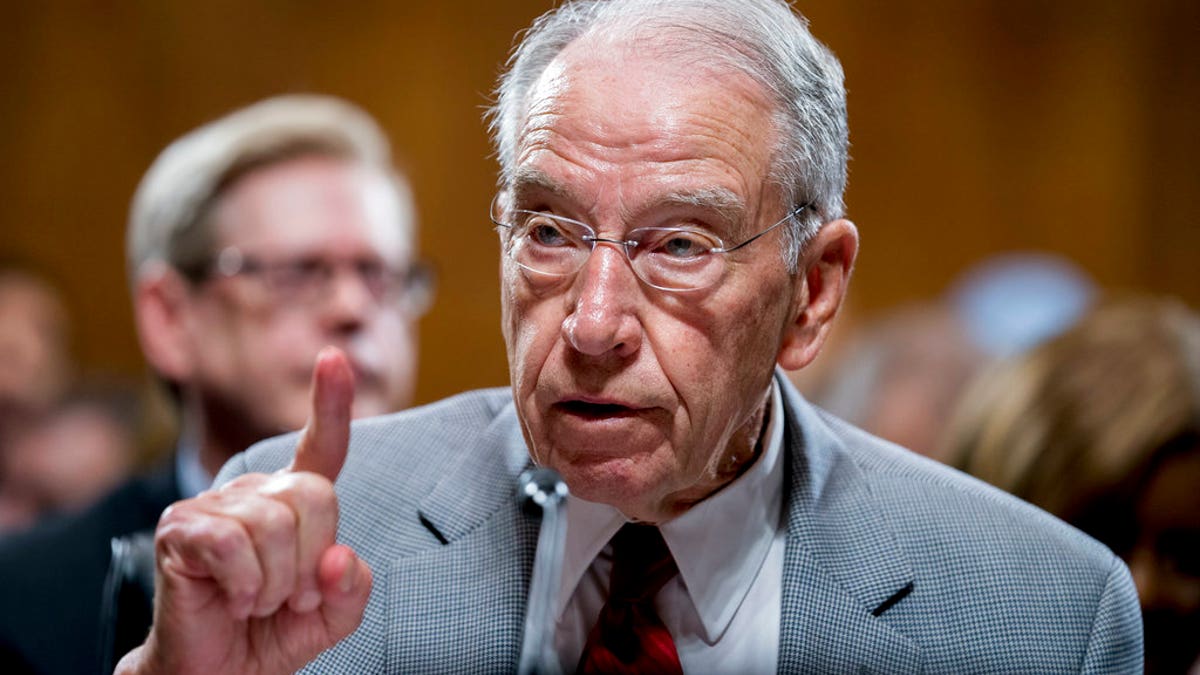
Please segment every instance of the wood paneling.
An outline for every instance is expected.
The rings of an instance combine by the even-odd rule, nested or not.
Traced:
[[[420,401],[507,380],[499,324],[495,237],[485,216],[495,174],[480,114],[515,32],[549,4],[545,0],[365,1],[82,1],[4,4],[0,17],[0,257],[28,258],[50,271],[63,285],[77,319],[76,349],[86,367],[132,374],[143,368],[131,326],[123,269],[123,234],[127,203],[138,180],[159,149],[177,135],[235,107],[281,91],[320,91],[351,98],[380,118],[412,176],[422,216],[422,246],[440,268],[439,304],[422,325]],[[1104,285],[1171,293],[1200,305],[1197,153],[1200,80],[1195,37],[1200,11],[1190,0],[1167,1],[848,0],[801,3],[816,31],[844,60],[850,96],[853,154],[849,208],[864,237],[853,293],[856,305],[868,311],[939,292],[965,268],[995,251],[1047,249],[1073,258]]]

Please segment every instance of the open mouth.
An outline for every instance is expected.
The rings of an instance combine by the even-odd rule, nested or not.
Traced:
[[[578,400],[571,400],[558,403],[556,407],[568,414],[589,419],[603,419],[635,415],[638,410],[624,405],[608,403],[597,403]]]

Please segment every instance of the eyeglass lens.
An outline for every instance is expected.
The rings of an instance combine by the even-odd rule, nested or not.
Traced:
[[[509,243],[508,255],[523,268],[548,277],[560,277],[574,274],[582,268],[595,246],[601,244],[615,245],[623,250],[637,276],[650,286],[666,290],[687,290],[704,288],[717,282],[725,270],[722,242],[709,234],[686,228],[657,227],[641,228],[631,231],[624,240],[599,239],[590,227],[576,221],[538,212],[515,211]]]

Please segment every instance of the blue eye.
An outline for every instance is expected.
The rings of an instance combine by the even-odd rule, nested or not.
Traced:
[[[650,230],[648,239],[642,242],[648,252],[661,256],[674,262],[683,262],[696,260],[709,254],[718,244],[711,238],[699,232],[688,230]]]
[[[562,246],[568,242],[562,231],[553,225],[540,224],[531,228],[528,236],[536,243],[543,246]]]
[[[555,248],[573,245],[574,240],[564,224],[545,214],[530,214],[523,226],[526,238],[532,243],[542,247]]]
[[[662,248],[664,252],[673,257],[691,257],[702,251],[696,242],[685,237],[674,237],[663,243]]]

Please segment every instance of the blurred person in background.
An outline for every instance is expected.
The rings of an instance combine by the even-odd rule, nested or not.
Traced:
[[[824,408],[882,438],[939,461],[948,461],[940,442],[945,433],[948,414],[976,374],[993,360],[1022,351],[1065,330],[1088,308],[1095,290],[1091,279],[1069,260],[1045,252],[1012,252],[991,256],[967,269],[940,297],[895,308],[859,321],[831,362],[824,364],[818,380],[799,371],[789,374],[801,390]]]
[[[920,454],[939,459],[937,443],[943,430],[946,411],[952,407],[961,390],[986,360],[985,354],[970,340],[963,323],[947,304],[931,301],[897,308],[863,321],[823,375],[826,379],[808,393],[824,408],[876,435]]]
[[[84,513],[0,543],[0,660],[9,672],[84,673],[101,671],[100,604],[112,538],[153,528],[166,505],[206,489],[216,471],[230,456],[260,439],[303,426],[308,412],[309,384],[316,355],[325,345],[337,345],[348,357],[355,379],[354,416],[375,415],[407,406],[413,393],[416,359],[416,321],[430,302],[429,277],[416,257],[414,209],[408,184],[393,168],[386,138],[373,120],[355,106],[326,96],[287,96],[260,102],[195,130],[166,147],[145,175],[133,200],[127,238],[127,261],[138,333],[147,362],[167,386],[179,411],[180,433],[172,461],[156,473],[124,485]],[[150,623],[120,627],[116,633],[141,641]]]
[[[944,297],[961,322],[970,340],[990,361],[1023,352],[1067,330],[1090,308],[1097,294],[1096,284],[1087,273],[1071,260],[1054,253],[1043,251],[1014,251],[992,255],[971,266],[952,283]]]
[[[14,425],[49,408],[67,388],[73,370],[69,347],[69,316],[59,292],[45,279],[15,263],[0,264],[0,452]]]
[[[972,385],[953,418],[946,441],[946,452],[966,471],[1050,511],[1108,545],[1128,562],[1140,595],[1145,625],[1147,673],[1200,672],[1200,497],[1200,316],[1172,300],[1135,297],[1107,299],[1062,335],[989,370]]]
[[[134,468],[139,448],[140,408],[136,392],[130,387],[112,383],[95,383],[88,385],[77,385],[49,410],[28,420],[10,439],[0,459],[0,533],[28,527],[43,518],[80,511],[127,479]]]
[[[16,262],[0,262],[0,532],[27,525],[35,519],[39,510],[36,503],[17,491],[20,479],[8,480],[5,475],[16,464],[26,463],[11,456],[18,453],[13,448],[58,401],[69,385],[74,369],[69,347],[69,315],[58,290],[41,275]]]
[[[69,349],[69,316],[59,292],[43,278],[14,264],[0,265],[0,365],[0,417],[10,413],[21,414],[46,408],[65,390],[72,371]]]

